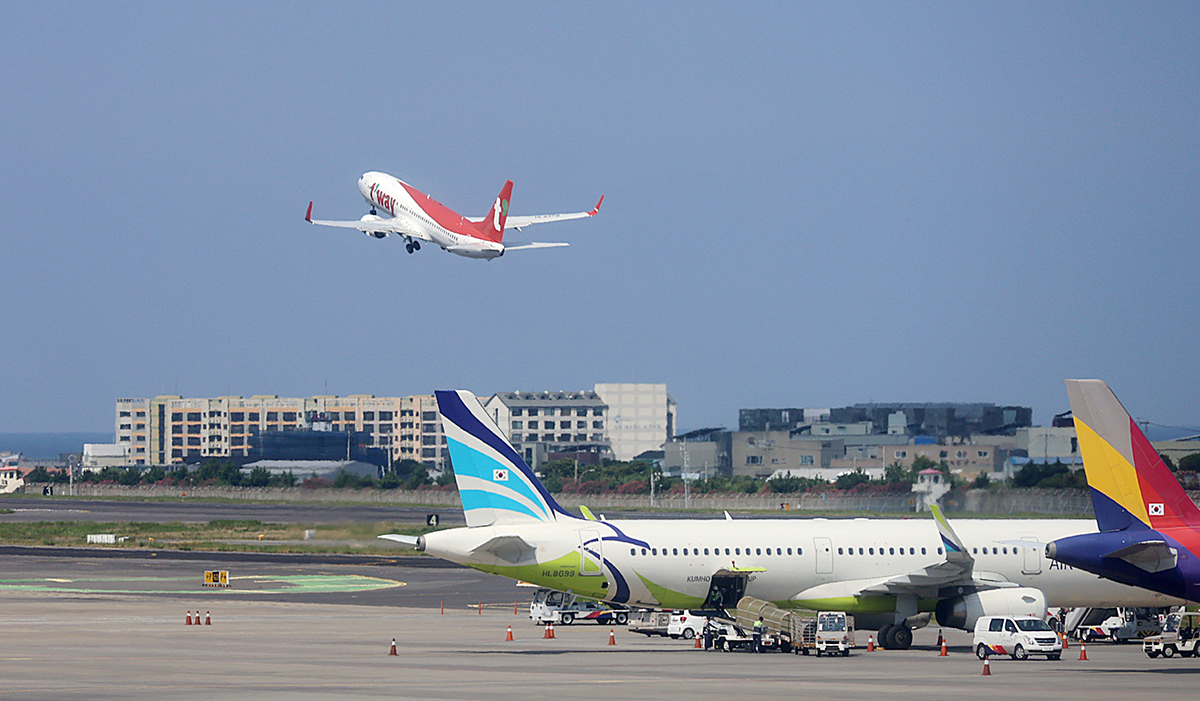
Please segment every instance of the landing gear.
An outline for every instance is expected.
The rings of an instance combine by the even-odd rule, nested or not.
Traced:
[[[419,251],[421,247],[419,241],[408,238],[406,245],[406,250],[410,255],[415,251]]]
[[[912,643],[913,636],[911,630],[903,624],[886,625],[879,630],[878,634],[880,643],[887,649],[909,649]]]
[[[377,217],[377,212],[376,208],[372,207],[369,212],[370,215],[376,215]]]

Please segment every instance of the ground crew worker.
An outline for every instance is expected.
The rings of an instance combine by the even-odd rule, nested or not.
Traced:
[[[764,625],[763,617],[759,616],[757,621],[754,622],[753,627],[753,651],[756,653],[762,652],[762,637]]]
[[[702,631],[704,648],[706,651],[712,648],[713,644],[713,637],[715,630],[715,628],[710,617],[706,617]]]

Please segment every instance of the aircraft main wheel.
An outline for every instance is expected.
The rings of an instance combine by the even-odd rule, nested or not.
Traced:
[[[977,645],[976,650],[977,657],[982,660],[987,658],[988,654],[988,650],[987,646],[982,643]]]
[[[420,250],[421,247],[419,242],[417,241],[413,241],[413,244],[414,250]]]
[[[889,648],[894,646],[897,649],[907,650],[911,647],[913,636],[911,629],[904,625],[898,625],[893,627],[890,633],[891,641],[892,645],[889,645]]]
[[[571,625],[574,621],[574,615],[570,612],[561,614],[561,625]]]
[[[894,626],[889,624],[879,629],[877,635],[877,644],[885,648],[892,648],[892,642],[890,639],[891,632]]]

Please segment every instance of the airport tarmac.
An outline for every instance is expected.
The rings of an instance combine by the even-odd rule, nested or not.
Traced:
[[[514,616],[512,582],[463,569],[252,563],[229,565],[236,587],[229,591],[199,587],[201,569],[222,562],[164,561],[150,565],[131,560],[8,556],[0,559],[0,634],[3,638],[0,699],[336,699],[367,698],[432,699],[629,698],[826,697],[842,699],[973,699],[1052,698],[1057,700],[1191,695],[1200,679],[1200,659],[1148,660],[1135,645],[1094,645],[1088,648],[1089,661],[1080,661],[1074,645],[1060,662],[993,660],[991,677],[981,677],[982,664],[970,651],[970,634],[946,630],[952,654],[940,658],[935,647],[936,629],[917,630],[915,648],[905,651],[858,652],[846,659],[695,651],[689,641],[645,637],[615,627],[616,646],[608,645],[609,627],[558,626],[555,640],[543,640],[544,629],[529,623],[523,595]],[[363,579],[359,591],[306,588],[284,577]],[[183,615],[199,608],[211,613],[212,626],[186,626]],[[392,637],[397,640],[399,656],[388,656]],[[516,640],[505,642],[508,625]],[[436,601],[447,600],[444,615]],[[40,578],[47,586],[29,586]]]

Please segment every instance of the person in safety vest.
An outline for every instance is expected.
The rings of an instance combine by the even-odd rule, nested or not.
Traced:
[[[756,654],[762,651],[762,637],[764,625],[763,617],[759,616],[757,621],[754,622],[753,627],[753,650]]]

